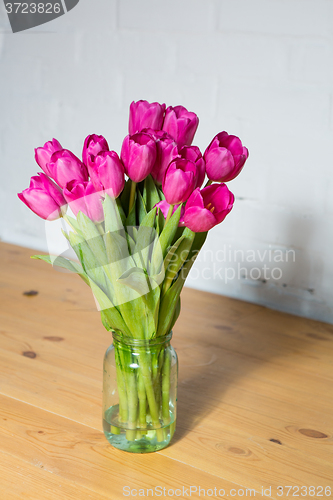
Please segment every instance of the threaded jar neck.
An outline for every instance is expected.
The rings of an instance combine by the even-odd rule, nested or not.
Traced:
[[[132,347],[140,348],[154,347],[152,346],[164,345],[169,343],[172,337],[172,331],[170,331],[168,335],[153,338],[151,339],[138,339],[127,336],[125,336],[118,332],[112,331],[113,343],[117,345],[124,345]]]

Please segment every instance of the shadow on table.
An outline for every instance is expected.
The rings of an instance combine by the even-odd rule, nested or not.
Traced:
[[[206,425],[205,417],[220,408],[215,417],[223,422],[224,407],[229,413],[226,418],[230,420],[230,411],[237,412],[237,407],[250,408],[255,409],[267,401],[267,405],[274,405],[273,400],[267,389],[270,383],[274,384],[271,368],[265,373],[262,369],[263,365],[275,363],[277,377],[288,367],[292,366],[293,357],[301,354],[310,355],[315,342],[321,341],[317,333],[318,323],[268,309],[264,307],[235,301],[221,297],[221,317],[207,319],[206,335],[201,334],[198,326],[196,331],[186,331],[186,325],[180,320],[173,342],[179,358],[179,374],[177,416],[177,428],[173,443],[183,438],[188,432]],[[244,306],[248,313],[237,319],[230,316],[226,319],[225,314],[226,301],[237,305],[239,310]],[[323,325],[329,335],[333,334],[333,326]],[[221,435],[216,439],[223,439],[225,426],[216,426],[221,429]]]

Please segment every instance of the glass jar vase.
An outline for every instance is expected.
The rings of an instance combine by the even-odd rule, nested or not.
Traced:
[[[139,340],[123,336],[113,331],[113,344],[107,349],[104,360],[103,385],[103,429],[106,437],[113,447],[129,452],[144,453],[156,451],[166,447],[170,442],[175,431],[176,419],[178,364],[177,355],[170,343],[172,332],[163,337],[159,337],[149,340]]]

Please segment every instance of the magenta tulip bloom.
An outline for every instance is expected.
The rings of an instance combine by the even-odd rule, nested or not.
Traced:
[[[171,205],[179,204],[185,202],[193,191],[197,181],[197,170],[196,165],[192,161],[181,158],[177,158],[171,162],[164,176],[162,187],[166,201]]]
[[[48,168],[50,172],[50,176],[55,180],[60,187],[64,188],[69,181],[73,180],[82,181],[88,181],[88,174],[86,166],[71,152],[64,149],[53,154],[49,163],[48,164]]]
[[[66,210],[66,203],[61,190],[56,184],[43,173],[39,173],[38,176],[31,177],[30,186],[21,193],[18,193],[18,197],[36,214],[40,217],[46,220],[55,220],[62,216],[62,215]]]
[[[52,140],[45,143],[43,147],[35,148],[35,159],[37,163],[47,175],[51,176],[47,165],[50,161],[52,154],[63,149],[60,143],[55,139]]]
[[[185,145],[191,145],[192,142],[199,123],[199,120],[196,114],[192,112],[188,112],[186,108],[182,106],[170,107],[166,110],[163,126],[163,130],[170,134],[176,141],[179,148]]]
[[[157,130],[150,128],[145,128],[140,132],[145,133],[146,133],[149,135],[156,141],[163,138],[167,138],[173,140],[173,138],[166,132],[162,130]]]
[[[218,182],[227,182],[234,179],[241,171],[249,155],[247,148],[243,147],[240,139],[233,135],[228,135],[228,133],[224,131],[216,135],[204,153],[204,157],[206,161],[206,172],[209,179]]]
[[[165,134],[165,136],[156,141],[156,160],[151,174],[157,183],[162,184],[165,173],[171,161],[178,156],[178,150],[176,142],[172,138]]]
[[[85,140],[83,148],[82,155],[83,162],[89,169],[92,165],[97,154],[104,151],[109,151],[109,147],[107,142],[105,138],[100,135],[93,134],[88,136]]]
[[[124,168],[116,152],[112,151],[103,151],[96,156],[93,165],[90,169],[91,180],[97,192],[98,191],[102,191],[108,194],[113,199],[117,198],[123,190],[125,182],[125,176]]]
[[[201,187],[204,181],[205,177],[205,161],[201,154],[200,149],[196,146],[185,146],[178,152],[182,158],[190,160],[194,162],[197,168],[197,180],[195,188]]]
[[[129,127],[129,134],[132,135],[143,130],[145,128],[149,128],[157,130],[161,130],[162,127],[165,109],[166,108],[165,104],[160,104],[156,102],[150,103],[144,100],[141,100],[136,102],[133,101],[130,106]]]
[[[165,219],[166,219],[169,211],[170,205],[166,200],[162,200],[153,207],[157,207],[162,213]],[[181,215],[179,223],[179,226],[183,226],[183,218],[185,210],[185,208],[186,207],[182,206],[181,211]],[[179,205],[175,205],[173,209],[172,214],[172,216],[179,207]]]
[[[90,218],[94,222],[98,223],[104,221],[104,216],[102,202],[102,197],[100,193],[96,191],[91,181],[89,182],[83,181],[71,180],[66,186],[63,192],[64,196],[76,217],[79,211],[80,211]]]
[[[131,180],[137,183],[145,179],[151,172],[154,166],[156,159],[156,144],[154,139],[149,135],[145,133],[138,133],[131,136],[129,134],[123,141],[121,152],[121,159],[124,165],[126,174],[130,177]]]
[[[206,232],[216,225],[223,221],[226,216],[232,209],[234,201],[234,196],[225,184],[213,184],[201,190],[198,188],[194,191],[188,200],[185,207],[184,222],[185,225],[194,232]]]

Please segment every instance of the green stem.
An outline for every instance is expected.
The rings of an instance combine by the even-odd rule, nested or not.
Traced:
[[[146,416],[146,394],[144,382],[141,371],[139,369],[138,376],[138,386],[139,408],[139,426],[144,429],[145,429],[147,425]]]
[[[104,236],[105,232],[104,225],[102,221],[101,223],[97,223],[95,224],[101,236]]]
[[[119,352],[117,347],[115,347],[116,372],[117,374],[117,383],[119,398],[119,421],[123,422],[127,422],[128,416],[128,409],[126,389],[126,385],[123,373]]]
[[[133,181],[131,181],[131,186],[129,202],[129,209],[128,214],[130,214],[132,208],[135,200],[136,187],[136,183]]]
[[[162,376],[162,410],[163,424],[167,426],[170,422],[170,413],[169,409],[170,391],[170,379],[171,357],[170,350],[166,347],[165,353],[163,369]]]
[[[173,274],[169,274],[165,279],[163,283],[162,294],[162,296],[165,295],[165,294],[168,290],[169,289],[174,278],[174,276]]]
[[[175,205],[170,205],[168,212],[167,217],[165,221],[165,225],[167,224],[171,217],[173,212],[174,206]]]
[[[140,355],[140,367],[144,383],[151,416],[153,425],[154,425],[156,433],[157,441],[160,442],[164,440],[164,434],[160,424],[159,417],[159,411],[158,406],[156,402],[151,374],[151,367],[150,353],[142,352]]]
[[[163,364],[165,348],[164,350],[163,346],[158,355],[157,363],[157,367],[153,378],[154,390],[156,401],[158,406],[160,407],[161,393],[162,389],[161,376]]]
[[[134,441],[136,437],[137,411],[138,403],[138,397],[136,383],[136,377],[134,371],[130,366],[132,363],[132,355],[131,351],[123,349],[120,346],[119,351],[120,368],[126,389],[126,398],[121,400],[119,398],[120,404],[120,408],[122,408],[122,419],[126,425],[127,428],[126,433],[126,438],[130,441]],[[118,388],[118,392],[120,397],[119,386]],[[124,410],[126,406],[126,414]],[[121,377],[118,378],[122,381]]]
[[[128,413],[126,437],[129,441],[134,441],[136,437],[137,416],[138,402],[138,396],[137,389],[136,376],[133,368],[131,368],[132,361],[132,355],[131,350],[124,350],[120,349],[124,359],[123,365],[124,369],[123,372],[126,382],[127,393]]]
[[[212,180],[208,180],[205,186],[206,187],[212,184],[214,182]]]
[[[137,417],[138,401],[138,397],[136,383],[136,378],[133,368],[128,372],[126,374],[127,379],[128,395],[128,426],[129,430],[126,431],[126,438],[131,441],[134,441],[136,437]]]

